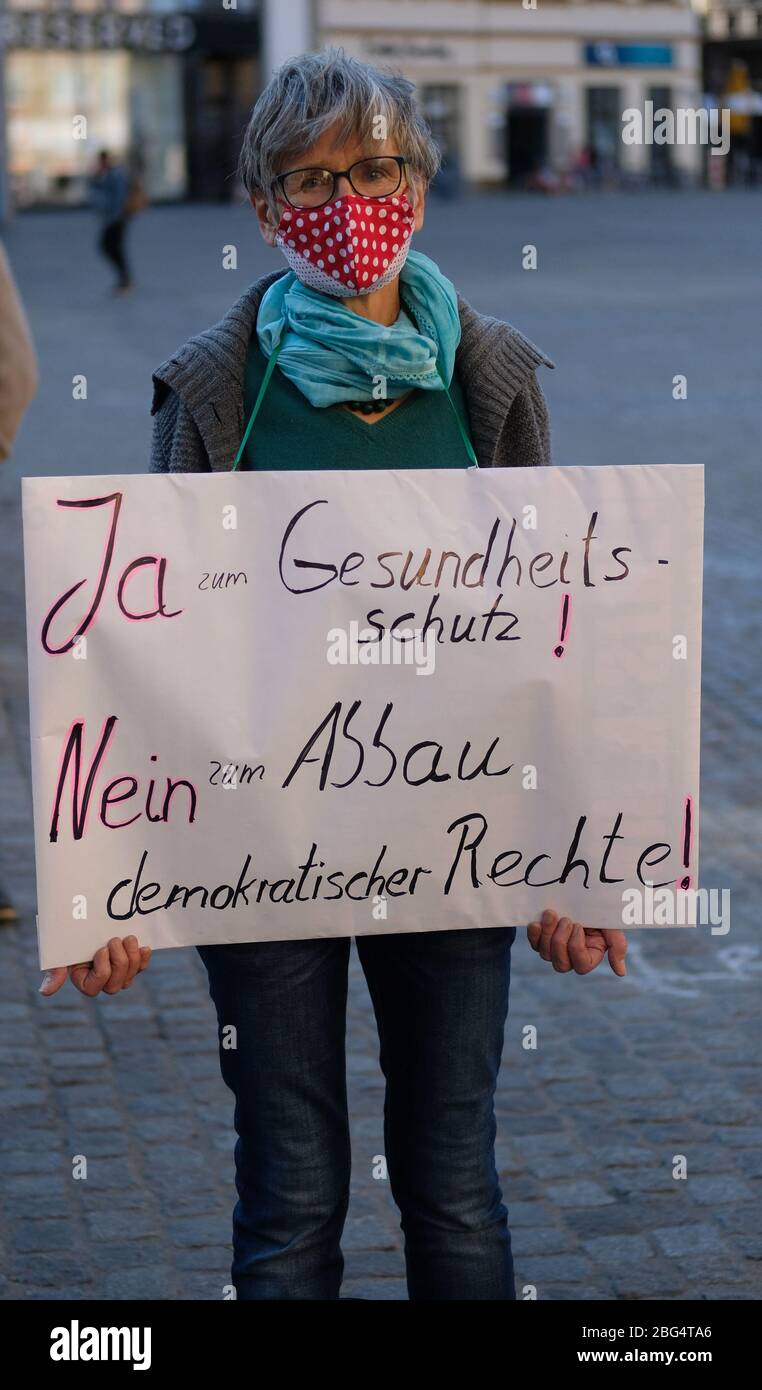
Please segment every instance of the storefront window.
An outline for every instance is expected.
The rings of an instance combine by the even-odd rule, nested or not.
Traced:
[[[444,162],[457,165],[460,159],[459,143],[461,118],[460,113],[460,89],[455,85],[425,85],[421,88],[420,95],[424,113],[435,140],[441,151]]]
[[[622,104],[619,86],[592,86],[587,89],[587,112],[588,146],[594,166],[605,175],[619,166],[621,154],[621,120]]]
[[[178,198],[186,191],[180,59],[174,55],[143,55],[126,52],[39,52],[11,51],[6,60],[8,171],[12,198],[18,208],[37,203],[77,204],[87,199],[87,182],[98,149],[104,148],[142,173],[150,198]]]
[[[19,51],[8,54],[6,62],[7,112],[7,136],[9,151],[9,181],[14,203],[20,207],[40,201],[81,202],[94,150],[103,145],[123,155],[127,141],[127,106],[128,58],[125,53],[83,54]],[[88,139],[77,138],[73,117],[87,116],[90,111],[97,112],[96,125],[88,130]]]
[[[539,180],[547,177],[551,134],[551,117],[556,93],[551,83],[539,79],[525,82],[507,83],[507,111],[505,131],[506,145],[506,161],[510,183],[520,187],[537,187]]]
[[[8,184],[15,206],[81,203],[87,199],[89,177],[98,150],[104,148],[142,175],[149,198],[169,200],[187,196],[229,199],[235,187],[234,173],[241,130],[257,90],[258,7],[254,0],[237,0],[235,10],[222,10],[221,0],[7,0],[0,22],[5,50],[6,126]]]
[[[183,196],[187,191],[185,137],[183,109],[182,61],[178,56],[158,57],[137,53],[130,58],[130,152],[133,165],[140,174],[151,198],[168,199]]]

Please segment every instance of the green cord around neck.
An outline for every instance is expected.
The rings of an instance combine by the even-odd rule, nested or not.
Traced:
[[[285,331],[268,359],[266,370],[254,405],[232,466],[232,471],[238,470],[248,440],[255,422],[286,336]],[[469,459],[471,467],[478,467],[478,461],[472,445],[459,414],[448,385],[440,366],[437,363],[437,369],[454,416]]]
[[[285,337],[285,332],[268,359],[266,371],[247,425],[232,466],[233,470],[237,470],[247,442],[278,359]]]

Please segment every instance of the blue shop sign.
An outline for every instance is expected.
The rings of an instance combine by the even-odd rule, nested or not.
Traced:
[[[587,65],[612,67],[631,66],[670,67],[673,62],[673,51],[671,45],[659,44],[620,44],[608,41],[599,41],[585,45],[585,60]]]

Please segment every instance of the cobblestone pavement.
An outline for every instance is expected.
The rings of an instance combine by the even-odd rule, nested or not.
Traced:
[[[762,1290],[758,989],[762,967],[756,912],[761,890],[754,770],[759,767],[759,500],[760,198],[753,194],[648,194],[561,199],[482,197],[451,205],[433,203],[421,242],[478,308],[510,318],[555,358],[558,370],[544,377],[552,404],[557,462],[705,462],[708,472],[702,853],[703,884],[731,888],[733,924],[726,938],[699,931],[644,932],[632,941],[629,976],[558,977],[517,939],[511,1009],[499,1095],[499,1165],[511,1214],[519,1280],[545,1299],[752,1298]],[[0,930],[0,1152],[4,1297],[219,1299],[228,1279],[230,1212],[233,1201],[231,1104],[218,1075],[214,1022],[202,969],[193,951],[161,951],[132,992],[92,1004],[68,989],[45,1003],[37,995],[18,481],[20,474],[139,470],[147,457],[149,371],[187,335],[214,321],[251,277],[273,264],[243,209],[207,208],[153,210],[133,228],[139,288],[131,299],[114,302],[92,247],[93,225],[83,213],[36,215],[20,218],[7,236],[41,349],[43,384],[14,458],[1,475],[0,812],[3,829],[0,874],[22,912],[21,924]],[[400,1235],[387,1181],[373,1178],[373,1157],[383,1152],[377,1044],[364,982],[354,961],[348,1046],[354,1152],[353,1192],[346,1231],[347,1293],[380,1300],[405,1298]],[[528,242],[538,246],[539,270],[522,273],[519,253]],[[71,378],[82,371],[89,379],[88,402],[71,400]],[[222,246],[238,244],[240,269],[221,270]],[[671,400],[672,376],[688,374],[688,401]],[[539,1049],[524,1051],[520,1031],[529,1022],[539,1029]],[[72,1156],[88,1158],[87,1182],[71,1178]],[[688,1180],[671,1177],[675,1154],[688,1158]]]

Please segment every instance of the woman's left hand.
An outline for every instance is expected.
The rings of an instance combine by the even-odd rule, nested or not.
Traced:
[[[530,945],[561,974],[574,970],[578,974],[584,975],[595,969],[607,954],[611,969],[618,977],[626,974],[625,957],[627,949],[626,933],[621,930],[607,930],[587,928],[550,910],[545,910],[540,921],[531,922],[527,928]]]

